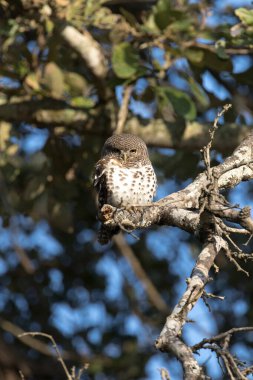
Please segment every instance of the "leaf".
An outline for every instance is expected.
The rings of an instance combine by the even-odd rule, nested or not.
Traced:
[[[116,75],[120,78],[126,79],[131,78],[135,76],[139,68],[139,56],[136,50],[127,42],[124,42],[114,46],[113,50],[112,59],[112,63],[113,69]]]
[[[0,124],[0,150],[1,152],[5,150],[8,142],[10,138],[11,128],[11,124],[4,121],[1,121]]]
[[[152,12],[144,25],[144,30],[149,31],[153,33],[158,33],[168,28],[170,30],[175,32],[188,30],[192,23],[192,18],[189,17],[187,13],[182,10],[174,9],[171,4],[170,0],[159,0],[153,8]]]
[[[48,18],[46,18],[45,23],[45,27],[48,35],[51,35],[54,29],[54,23]]]
[[[139,28],[140,26],[138,22],[136,17],[134,15],[123,8],[121,8],[121,12],[125,19],[132,27],[136,29],[137,26]]]
[[[169,101],[172,105],[177,115],[181,116],[187,120],[191,120],[195,119],[196,115],[196,108],[194,103],[191,99],[189,95],[182,91],[171,87],[157,87],[156,90],[158,94],[158,96],[167,97]]]
[[[203,107],[206,108],[210,105],[210,100],[208,96],[200,84],[196,82],[193,78],[189,78],[189,85],[193,95],[194,95],[199,104]]]
[[[202,62],[204,58],[204,51],[200,49],[192,48],[188,49],[187,48],[184,52],[185,56],[193,63],[197,63],[198,64]]]
[[[75,107],[86,108],[90,108],[94,107],[95,103],[91,98],[83,97],[79,96],[81,97],[75,97],[71,99],[71,105]]]
[[[93,20],[93,26],[96,26],[100,28],[108,29],[110,30],[114,28],[115,26],[119,21],[119,15],[115,14],[112,13],[109,9],[104,7],[100,7],[94,14],[93,17],[92,22]]]
[[[155,23],[159,28],[160,30],[164,30],[168,25],[171,19],[169,15],[170,15],[171,8],[170,1],[168,0],[159,0],[155,7],[154,8],[154,19]]]
[[[64,73],[64,78],[67,89],[67,91],[69,91],[71,96],[80,96],[84,94],[86,89],[88,85],[87,82],[83,76],[75,72],[69,72],[69,71]]]
[[[169,30],[175,33],[181,32],[185,32],[189,30],[191,30],[190,29],[192,25],[192,20],[187,18],[184,18],[186,19],[176,21],[170,24],[169,25]]]
[[[49,62],[45,67],[44,71],[44,75],[42,81],[42,82],[46,87],[50,93],[50,95],[56,98],[61,98],[64,92],[64,85],[65,87],[64,80],[64,76],[62,71],[59,67],[55,62]]]
[[[158,91],[158,110],[162,117],[166,122],[175,122],[175,113],[172,105],[167,95],[164,91]]]
[[[195,49],[189,49],[185,50],[184,54],[192,63],[201,68],[205,67],[218,72],[223,71],[232,71],[233,67],[231,60],[225,59],[224,60],[225,56],[221,59],[216,52],[213,52],[209,50],[203,49],[197,49],[193,48]]]
[[[244,8],[239,8],[235,10],[235,12],[236,16],[240,19],[242,23],[249,26],[253,26],[253,12],[252,8],[251,10]]]
[[[217,41],[216,42],[215,44],[216,52],[219,58],[224,59],[228,59],[230,58],[228,54],[227,54],[225,50],[226,48],[226,41],[222,39]]]
[[[28,86],[35,91],[39,91],[40,89],[40,85],[38,81],[38,77],[36,73],[32,72],[30,74],[25,77],[25,82],[27,86]]]

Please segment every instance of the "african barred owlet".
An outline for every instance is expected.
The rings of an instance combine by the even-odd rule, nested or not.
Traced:
[[[157,185],[156,176],[151,163],[149,159],[147,147],[143,140],[138,137],[131,134],[122,134],[118,135],[114,135],[107,139],[103,147],[101,158],[97,163],[95,167],[94,185],[98,193],[99,205],[100,210],[104,204],[108,204],[118,208],[122,207],[139,206],[143,206],[151,203],[155,194]],[[98,239],[101,244],[107,244],[112,236],[119,231],[119,227],[113,228],[102,224],[99,233]]]

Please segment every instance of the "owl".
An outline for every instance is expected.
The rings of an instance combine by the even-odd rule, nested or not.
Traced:
[[[98,206],[100,210],[104,204],[108,204],[117,208],[126,208],[134,206],[144,206],[151,203],[155,194],[157,186],[156,176],[152,165],[149,158],[147,147],[142,139],[132,134],[121,134],[114,135],[107,139],[103,146],[101,158],[95,166],[94,185],[98,194]],[[119,232],[119,227],[113,228],[102,224],[99,233],[98,239],[101,244],[107,244],[113,235]]]

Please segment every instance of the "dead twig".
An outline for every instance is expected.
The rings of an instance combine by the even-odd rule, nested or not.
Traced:
[[[243,327],[233,328],[225,332],[219,334],[210,338],[206,338],[201,341],[193,346],[191,347],[193,351],[194,352],[200,349],[204,348],[205,344],[217,342],[221,341],[227,337],[229,335],[231,336],[236,333],[247,332],[253,331],[253,327],[251,326],[247,326],[249,327]]]
[[[63,356],[58,347],[54,338],[49,334],[44,333],[40,332],[24,332],[20,334],[17,336],[21,339],[26,337],[30,337],[34,338],[35,336],[39,336],[43,337],[47,339],[51,342],[53,350],[55,351],[56,356],[62,367],[65,373],[67,380],[80,380],[82,375],[84,371],[88,369],[89,365],[89,363],[85,363],[82,368],[79,369],[78,373],[76,373],[76,371],[75,367],[72,367],[71,374],[67,367],[64,361]]]
[[[114,134],[119,134],[123,133],[124,128],[127,117],[128,111],[128,106],[129,102],[133,87],[132,85],[127,85],[124,91],[123,99],[118,113],[118,119],[116,128],[114,132]]]
[[[219,120],[224,114],[224,113],[228,111],[228,109],[232,107],[232,104],[225,104],[222,109],[217,115],[212,126],[209,130],[209,136],[210,136],[208,144],[202,149],[203,156],[205,165],[207,170],[207,175],[210,180],[211,178],[211,170],[210,172],[211,167],[210,152],[213,142],[216,130],[218,129],[218,124]]]
[[[67,380],[75,380],[69,372],[64,361],[56,343],[54,339],[51,335],[45,333],[37,332],[26,332],[21,334],[18,336],[21,340],[24,337],[29,336],[36,337],[34,336],[39,336],[44,337],[51,341],[53,349],[54,349],[57,357],[67,377]]]
[[[253,327],[242,327],[240,328],[233,328],[225,332],[210,338],[206,338],[197,344],[191,347],[194,353],[195,352],[201,349],[209,349],[212,351],[216,352],[217,357],[222,359],[225,368],[229,376],[230,380],[247,380],[246,375],[253,372],[253,366],[241,369],[241,367],[245,367],[245,363],[239,360],[235,357],[229,352],[229,347],[233,334],[243,332],[253,331]]]
[[[31,336],[26,336],[22,341],[28,346],[32,348],[45,355],[52,357],[52,352],[49,348],[48,345]],[[12,334],[13,336],[18,337],[25,333],[25,331],[18,326],[7,320],[0,318],[0,328]],[[61,353],[65,360],[66,359],[74,359],[70,352],[65,351]]]

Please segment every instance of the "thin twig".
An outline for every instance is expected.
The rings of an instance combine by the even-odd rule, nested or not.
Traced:
[[[119,134],[123,133],[124,128],[127,117],[128,111],[128,106],[130,98],[132,91],[133,86],[131,85],[129,85],[125,88],[123,98],[119,111],[118,115],[118,119],[116,128],[114,132],[114,134]]]
[[[35,338],[30,337],[32,336],[27,336],[23,341],[26,345],[32,348],[45,355],[52,357],[52,352],[49,348],[48,345]],[[18,337],[26,332],[23,329],[9,321],[4,319],[0,318],[0,328],[12,334],[13,336]],[[74,358],[70,352],[63,351],[62,356],[66,359],[74,359]]]
[[[226,356],[222,353],[220,355],[223,361],[227,372],[229,376],[230,380],[236,380],[230,368],[229,362]]]
[[[246,326],[248,327],[243,327],[233,328],[225,332],[219,334],[210,338],[206,338],[201,341],[190,348],[194,351],[196,351],[202,348],[206,348],[204,346],[209,343],[209,344],[220,341],[226,338],[227,335],[232,335],[236,333],[244,332],[248,332],[253,331],[253,327],[251,326]]]
[[[233,253],[228,249],[229,250],[225,250],[225,253],[230,262],[232,262],[235,266],[238,272],[242,272],[246,274],[248,278],[249,276],[249,272],[248,272],[242,268],[238,262],[232,257]]]
[[[210,138],[208,144],[203,148],[202,153],[203,151],[203,156],[207,171],[208,178],[210,179],[211,174],[210,169],[211,168],[210,161],[210,150],[212,146],[214,138],[215,133],[218,128],[218,124],[219,120],[223,115],[224,113],[228,111],[228,109],[232,107],[232,104],[225,104],[222,109],[217,115],[212,126],[209,130],[209,134]]]
[[[59,363],[60,362],[63,369],[66,375],[68,380],[74,380],[68,370],[60,352],[56,343],[53,337],[53,336],[50,335],[45,333],[37,332],[26,332],[24,333],[23,333],[18,336],[20,339],[26,336],[30,336],[34,337],[35,336],[39,336],[44,337],[51,341],[53,349],[55,350]]]
[[[253,366],[251,366],[247,368],[242,371],[242,374],[246,376],[253,373]]]

